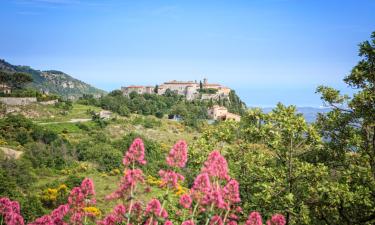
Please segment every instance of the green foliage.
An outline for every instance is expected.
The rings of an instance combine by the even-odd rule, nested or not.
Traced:
[[[16,197],[22,195],[23,192],[29,188],[31,184],[35,181],[35,177],[31,163],[27,160],[23,159],[19,160],[8,159],[0,160],[0,169],[1,167],[0,177],[2,186],[0,189],[0,196],[12,196]]]
[[[217,89],[211,88],[200,88],[199,91],[199,93],[204,94],[215,94],[217,93]]]
[[[317,158],[317,161],[324,163],[332,169],[337,175],[339,182],[335,187],[332,194],[327,194],[330,201],[337,205],[337,208],[327,208],[323,215],[325,216],[333,211],[339,215],[332,219],[333,223],[337,221],[348,224],[373,224],[375,221],[375,203],[374,199],[375,193],[375,107],[375,40],[375,31],[371,36],[371,40],[363,42],[359,46],[359,55],[361,59],[348,76],[344,77],[344,82],[357,91],[353,96],[341,95],[339,91],[329,87],[320,86],[317,90],[327,105],[331,106],[333,110],[327,114],[318,116],[317,125],[321,134],[326,141],[324,143],[326,151]]]
[[[121,90],[116,90],[105,96],[99,99],[95,99],[91,96],[84,96],[78,101],[82,104],[85,104],[99,106],[104,109],[116,112],[123,116],[128,116],[132,113],[144,115],[154,115],[159,118],[163,118],[164,114],[177,115],[181,117],[183,122],[185,125],[198,128],[202,123],[202,122],[208,118],[207,109],[215,104],[219,104],[220,100],[216,101],[216,100],[203,101],[199,100],[187,101],[184,97],[173,92],[168,89],[163,95],[151,94],[139,94],[135,92],[130,93],[129,97],[123,96]],[[242,114],[246,108],[245,105],[234,92],[230,92],[229,99],[225,99],[224,103],[228,110],[232,112]],[[209,89],[201,89],[204,91],[213,92]]]
[[[32,76],[30,74],[21,72],[15,72],[13,73],[5,71],[0,71],[0,83],[4,83],[9,86],[12,90],[20,89],[24,87],[25,85],[26,84],[32,82],[33,80]]]

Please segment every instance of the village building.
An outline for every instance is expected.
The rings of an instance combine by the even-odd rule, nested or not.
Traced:
[[[201,95],[199,91],[200,89],[200,83],[196,81],[180,81],[174,80],[166,82],[157,86],[157,94],[162,95],[168,90],[176,93],[180,95],[184,95],[187,100],[192,100],[197,99],[200,95],[202,100],[207,99],[214,99],[225,98],[229,96],[231,89],[223,86],[219,84],[212,84],[208,83],[207,79],[204,79],[202,86],[203,89],[212,89],[216,90],[216,93],[210,94],[205,93]],[[124,96],[129,96],[130,93],[135,92],[139,94],[143,94],[148,93],[150,94],[154,92],[155,87],[151,86],[129,86],[121,88]]]
[[[239,122],[241,118],[240,116],[232,113],[228,112],[228,109],[226,107],[217,105],[214,105],[214,106],[208,109],[208,116],[213,119],[219,121],[219,120],[223,121],[230,120]]]
[[[139,86],[131,85],[133,86],[123,87],[121,88],[123,95],[128,96],[129,96],[130,93],[135,92],[139,94],[150,94],[154,93],[154,87],[152,86]]]
[[[5,94],[9,94],[11,93],[11,89],[7,84],[3,83],[1,84],[0,85],[0,93]]]

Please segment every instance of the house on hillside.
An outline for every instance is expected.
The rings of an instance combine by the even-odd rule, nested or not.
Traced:
[[[215,105],[214,106],[208,109],[208,116],[213,119],[216,120],[227,121],[232,120],[230,121],[235,121],[239,122],[241,119],[242,118],[238,115],[228,112],[227,108],[223,106]]]
[[[9,94],[11,93],[11,89],[7,84],[3,83],[1,83],[0,86],[0,93],[5,94]]]

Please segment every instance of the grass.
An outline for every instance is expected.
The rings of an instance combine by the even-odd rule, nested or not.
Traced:
[[[36,123],[57,122],[66,122],[72,119],[88,119],[92,117],[86,111],[93,111],[97,112],[101,111],[101,108],[93,106],[89,106],[80,104],[73,103],[73,108],[66,113],[66,111],[60,108],[58,108],[53,105],[47,105],[33,104],[26,106],[20,107],[22,114],[28,117],[33,119]]]

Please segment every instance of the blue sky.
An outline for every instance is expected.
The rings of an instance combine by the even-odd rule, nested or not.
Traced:
[[[375,0],[270,0],[224,1],[218,0],[178,1],[72,0],[0,0],[0,57],[14,64],[29,65],[37,69],[57,69],[105,90],[112,90],[124,85],[139,84],[154,84],[171,79],[184,80],[199,80],[206,76],[210,82],[222,83],[235,89],[243,100],[250,106],[273,106],[279,101],[284,103],[302,106],[321,106],[320,97],[313,93],[318,84],[330,85],[348,92],[342,80],[358,60],[357,51],[358,43],[369,38],[371,32],[375,30]]]

